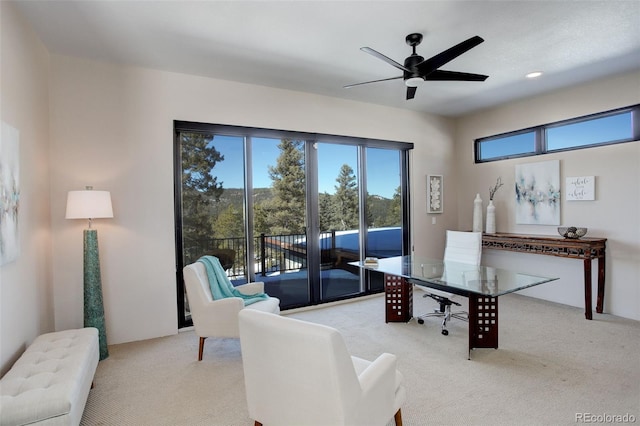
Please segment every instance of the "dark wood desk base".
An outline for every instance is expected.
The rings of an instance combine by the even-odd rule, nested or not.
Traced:
[[[399,276],[384,274],[385,292],[385,322],[409,322],[413,315],[413,286],[407,279]]]
[[[569,239],[561,237],[504,233],[483,234],[482,241],[483,248],[563,257],[583,260],[585,304],[585,316],[587,320],[592,320],[592,259],[598,259],[598,279],[596,313],[602,313],[603,309],[605,289],[605,276],[606,238],[591,238],[585,237],[578,239]]]
[[[471,350],[478,348],[498,348],[498,298],[473,294],[468,294],[469,305],[468,354],[470,360]],[[385,288],[385,322],[409,322],[413,316],[413,285],[408,279],[390,274],[384,274]]]
[[[469,360],[470,358],[470,351],[476,348],[498,348],[498,297],[492,297],[473,294],[468,295],[469,303]]]

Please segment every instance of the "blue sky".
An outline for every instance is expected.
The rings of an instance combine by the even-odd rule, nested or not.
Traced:
[[[400,183],[399,156],[397,151],[370,148],[367,152],[368,186],[369,193],[391,198]],[[357,148],[353,146],[331,144],[319,142],[318,146],[319,192],[335,193],[336,180],[343,164],[348,164],[357,174]],[[243,186],[243,138],[230,136],[215,136],[214,145],[219,152],[224,155],[225,160],[216,164],[213,172],[223,184],[225,188],[239,188]],[[254,188],[271,187],[271,181],[268,175],[268,165],[275,165],[280,152],[277,147],[279,140],[273,139],[253,138],[253,168]]]

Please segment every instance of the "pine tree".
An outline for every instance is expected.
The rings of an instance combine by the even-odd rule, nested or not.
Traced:
[[[386,226],[401,226],[402,222],[402,203],[401,188],[402,187],[398,186],[395,191],[393,196],[391,208],[389,210]]]
[[[318,205],[319,203],[318,210],[320,231],[325,232],[335,230],[334,225],[336,223],[335,212],[335,206],[333,200],[333,196],[325,192],[319,194]]]
[[[348,164],[343,164],[337,179],[338,185],[335,187],[336,191],[334,199],[336,211],[336,217],[337,221],[335,224],[337,230],[343,230],[358,229],[359,225],[358,189],[355,175],[352,168]]]
[[[268,220],[270,224],[270,233],[277,234],[305,234],[305,195],[306,191],[305,182],[304,155],[304,141],[297,141],[283,138],[278,146],[281,152],[277,160],[276,166],[269,166],[268,172],[271,179],[274,196],[271,201],[264,206],[268,213]]]
[[[230,203],[213,221],[214,237],[217,239],[227,239],[244,238],[245,233],[244,226],[244,219],[242,211]]]
[[[182,227],[184,239],[193,239],[210,238],[213,233],[211,222],[211,214],[213,203],[219,200],[224,190],[222,184],[212,172],[216,164],[224,160],[224,156],[218,152],[213,144],[214,136],[209,134],[195,133],[185,133],[180,134],[181,139],[182,195]]]

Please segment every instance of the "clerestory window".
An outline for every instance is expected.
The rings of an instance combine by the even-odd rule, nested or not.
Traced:
[[[475,155],[475,162],[479,163],[513,158],[530,156],[562,151],[587,148],[599,146],[640,140],[640,105],[633,106],[576,118],[493,136],[476,139],[474,143]]]

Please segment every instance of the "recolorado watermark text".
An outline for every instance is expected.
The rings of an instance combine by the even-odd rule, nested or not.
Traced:
[[[575,413],[575,422],[578,423],[636,423],[636,416],[632,414],[627,413],[623,414],[616,414],[600,413],[596,414],[583,412],[584,413]]]

